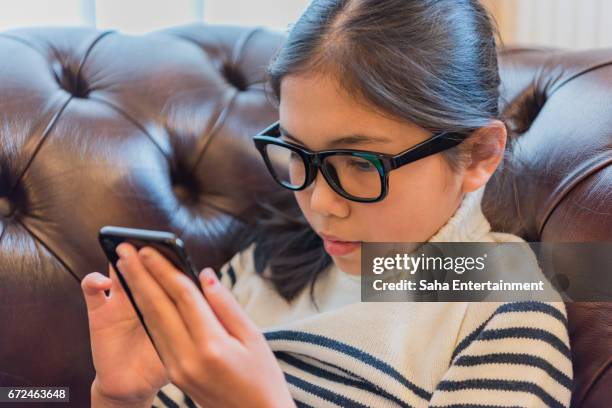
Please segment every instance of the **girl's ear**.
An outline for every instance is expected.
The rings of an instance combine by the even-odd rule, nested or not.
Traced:
[[[464,193],[470,192],[476,190],[485,184],[490,178],[504,157],[504,153],[507,139],[507,131],[504,123],[498,120],[492,120],[488,126],[480,128],[473,133],[465,142],[467,151],[467,164],[464,170],[462,189]]]

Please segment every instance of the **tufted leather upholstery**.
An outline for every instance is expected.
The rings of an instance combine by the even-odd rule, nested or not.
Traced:
[[[612,49],[569,52],[560,50],[515,48],[502,51],[499,68],[502,76],[502,105],[505,114],[515,131],[516,145],[506,172],[497,172],[488,185],[483,200],[483,210],[495,230],[515,233],[530,241],[555,242],[571,242],[612,241]],[[567,303],[569,328],[574,370],[573,407],[610,407],[612,383],[612,303]],[[566,255],[566,263],[559,265],[557,271],[572,282],[586,275],[591,282],[610,281],[602,278],[610,273],[610,265],[602,270],[598,260]]]
[[[90,355],[86,310],[79,285],[81,278],[94,269],[106,273],[106,262],[95,238],[99,227],[108,224],[171,230],[183,237],[198,269],[208,264],[217,268],[237,250],[236,236],[257,216],[256,198],[276,190],[248,137],[278,117],[264,90],[264,68],[283,40],[282,34],[249,27],[188,25],[138,36],[80,28],[41,28],[0,33],[0,385],[70,385],[72,406],[87,406],[94,373]],[[513,162],[522,164],[515,178],[496,175],[485,193],[484,210],[496,229],[517,233],[529,240],[558,241],[612,240],[612,50],[573,52],[546,50],[513,49],[502,52],[503,105],[520,133]],[[600,407],[612,386],[612,307],[605,304],[568,304],[576,374],[575,404]]]

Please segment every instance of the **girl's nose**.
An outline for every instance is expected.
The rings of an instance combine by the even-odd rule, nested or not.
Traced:
[[[311,185],[306,190],[310,192],[310,202],[311,210],[319,213],[325,216],[333,216],[341,218],[347,217],[350,211],[350,205],[348,201],[333,190],[322,175],[320,171],[318,171],[315,179]]]

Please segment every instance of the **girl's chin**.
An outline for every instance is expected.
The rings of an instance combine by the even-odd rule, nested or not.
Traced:
[[[339,269],[346,273],[358,275],[361,274],[361,260],[360,251],[355,251],[343,256],[331,256],[334,263]]]

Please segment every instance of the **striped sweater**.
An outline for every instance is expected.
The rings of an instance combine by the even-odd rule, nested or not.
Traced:
[[[261,328],[283,371],[293,397],[298,407],[565,407],[571,402],[572,368],[565,309],[563,302],[462,303],[458,302],[428,303],[397,302],[377,303],[361,303],[359,278],[346,274],[332,264],[317,280],[314,291],[318,309],[314,307],[306,289],[291,303],[285,302],[268,283],[254,273],[253,245],[236,255],[221,268],[222,283],[229,287],[254,322]],[[484,189],[466,195],[456,212],[429,242],[521,242],[520,237],[493,231],[482,213],[480,203]],[[153,403],[155,407],[193,407],[198,405],[171,383],[161,389]]]

